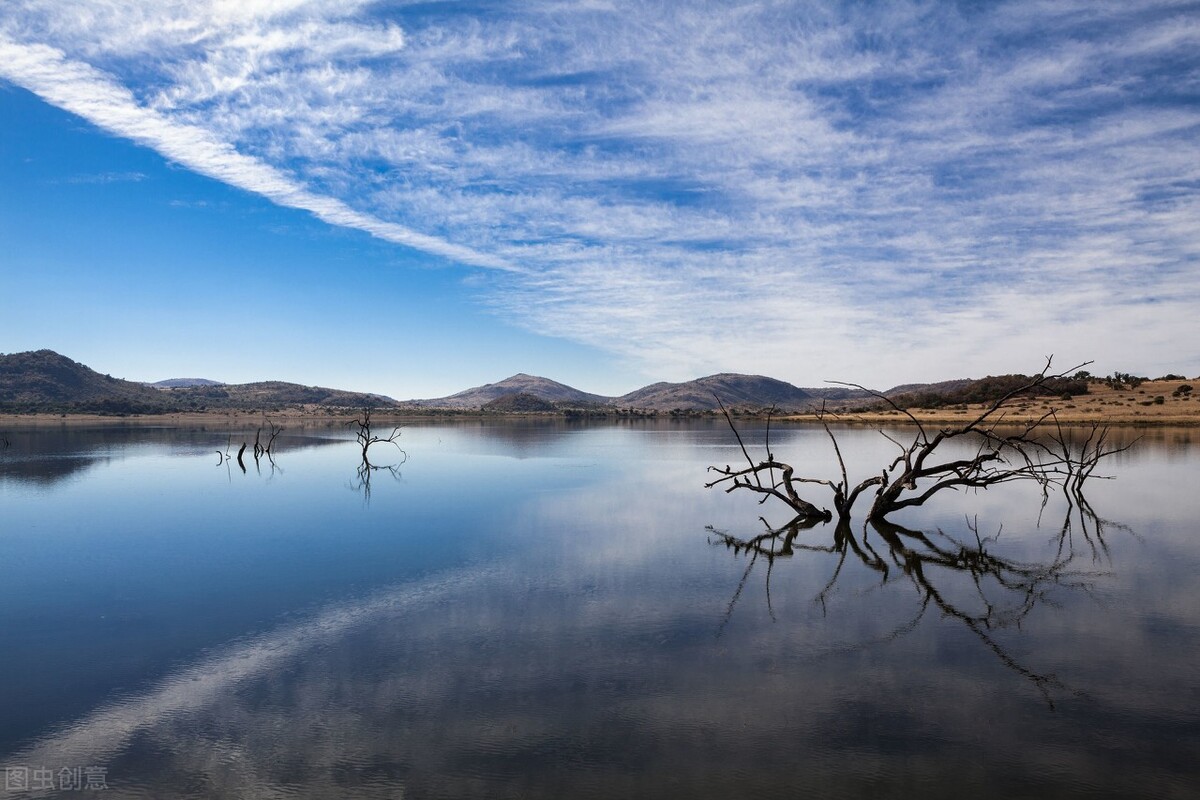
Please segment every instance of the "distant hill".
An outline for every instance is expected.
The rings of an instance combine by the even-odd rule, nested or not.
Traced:
[[[483,411],[503,413],[551,412],[557,410],[558,406],[535,395],[522,392],[503,395],[481,406]]]
[[[690,410],[716,410],[715,392],[727,406],[761,408],[772,406],[789,410],[807,407],[814,400],[808,393],[788,383],[763,376],[728,374],[714,375],[683,383],[656,383],[620,397],[609,397],[585,392],[545,378],[522,373],[498,382],[470,389],[442,398],[409,401],[406,405],[428,408],[479,409],[511,395],[524,395],[559,408],[628,408],[651,411]]]
[[[394,406],[396,401],[383,396],[281,382],[267,382],[225,385],[213,381],[187,386],[161,388],[99,374],[88,367],[50,350],[0,355],[0,413],[61,413],[150,414],[175,412],[221,410],[275,410],[308,405],[333,407]]]
[[[162,413],[173,409],[173,399],[163,392],[145,385],[100,374],[81,364],[50,350],[0,355],[0,411],[23,413],[28,412]]]
[[[222,382],[203,378],[175,378],[145,384],[156,388],[167,389],[187,388],[201,386],[217,386],[224,385]]]
[[[902,408],[938,408],[946,405],[991,402],[1033,381],[1034,377],[1022,374],[1009,374],[972,380],[953,381],[912,387],[902,387],[906,391],[896,391],[888,397]],[[1038,388],[1025,394],[1032,396],[1060,396],[1071,397],[1089,392],[1088,380],[1068,378],[1049,378]]]
[[[727,407],[752,408],[757,409],[775,406],[781,410],[798,410],[806,408],[814,402],[813,395],[789,383],[764,376],[725,373],[710,376],[683,383],[655,383],[613,400],[612,404],[622,408],[632,408],[664,411],[676,409],[685,410],[714,410],[718,408],[716,397]]]
[[[151,384],[123,380],[100,374],[51,350],[0,355],[0,413],[65,413],[148,414],[195,411],[274,411],[301,407],[401,409],[418,412],[424,409],[510,413],[583,410],[604,412],[616,409],[651,412],[704,412],[717,410],[717,397],[730,409],[758,411],[772,406],[781,411],[804,411],[824,403],[831,409],[873,408],[883,402],[866,391],[840,386],[805,389],[766,376],[723,373],[680,383],[655,383],[617,398],[588,393],[549,379],[522,373],[445,397],[399,403],[387,396],[275,381],[229,385],[203,378],[175,378]],[[1004,375],[927,384],[902,384],[882,393],[902,407],[936,407],[993,400],[1028,381],[1028,375]],[[1053,379],[1039,390],[1043,395],[1072,396],[1089,391],[1085,380]]]
[[[394,399],[380,394],[362,393],[276,381],[266,381],[253,383],[220,385],[219,389],[225,390],[230,398],[239,404],[255,406],[268,404],[285,405],[309,405],[362,408],[367,406],[376,407],[398,405]]]
[[[442,398],[407,401],[406,405],[430,408],[464,409],[477,409],[506,395],[525,394],[553,404],[587,407],[608,404],[612,398],[588,393],[546,378],[520,373],[501,381],[473,388]]]
[[[948,394],[962,389],[975,381],[971,379],[956,379],[932,383],[912,383],[895,386],[883,392],[886,396],[891,397],[917,393]]]

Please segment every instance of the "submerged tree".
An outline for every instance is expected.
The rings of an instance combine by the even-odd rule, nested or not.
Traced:
[[[1008,482],[1031,481],[1040,485],[1044,495],[1053,487],[1060,487],[1074,504],[1086,504],[1081,491],[1101,460],[1128,448],[1109,446],[1107,426],[1093,424],[1080,435],[1062,426],[1053,408],[1034,420],[1014,423],[1006,418],[1016,400],[1033,394],[1050,382],[1066,377],[1092,362],[1051,375],[1051,357],[1040,373],[996,399],[967,422],[932,432],[914,414],[880,393],[852,383],[837,383],[866,391],[907,418],[917,432],[907,445],[880,430],[900,450],[892,462],[852,486],[837,439],[828,423],[837,416],[823,408],[815,412],[833,446],[841,473],[834,478],[798,476],[793,466],[777,459],[771,450],[768,425],[765,460],[753,460],[725,407],[720,405],[748,464],[744,467],[708,467],[720,476],[705,485],[710,488],[720,486],[728,491],[745,490],[763,495],[761,503],[773,497],[788,505],[799,517],[828,521],[835,515],[800,495],[805,484],[829,488],[838,520],[848,520],[859,496],[874,491],[866,519],[878,522],[897,510],[919,506],[946,489],[982,489]],[[945,455],[951,443],[969,443],[968,454]]]
[[[269,436],[263,441],[263,430],[261,426],[257,429],[252,451],[252,454],[257,471],[261,473],[260,464],[260,459],[265,456],[268,460],[273,474],[277,467],[274,457],[274,449],[277,437],[284,429],[282,425],[277,425],[271,420],[264,418],[269,428]],[[219,460],[217,466],[231,462],[236,458],[236,462],[243,473],[247,472],[244,456],[249,444],[246,440],[242,442],[235,456],[229,452],[232,445],[232,434],[230,434],[224,451],[217,449]]]
[[[360,417],[347,422],[347,426],[355,429],[356,439],[361,449],[361,460],[356,475],[357,483],[354,487],[362,492],[369,503],[371,492],[371,479],[374,472],[382,470],[388,473],[395,479],[399,478],[399,468],[407,459],[407,454],[398,444],[402,429],[395,425],[387,436],[376,435],[372,430],[371,409],[366,407]],[[399,463],[384,465],[373,464],[370,460],[370,448],[377,444],[393,444],[401,457]]]
[[[362,452],[362,460],[364,464],[370,465],[369,448],[376,444],[384,443],[394,445],[401,455],[406,458],[406,454],[399,445],[398,440],[401,434],[400,426],[394,426],[390,434],[386,436],[379,436],[373,433],[371,417],[372,409],[365,407],[360,418],[356,418],[347,422],[347,426],[355,429],[356,437]]]

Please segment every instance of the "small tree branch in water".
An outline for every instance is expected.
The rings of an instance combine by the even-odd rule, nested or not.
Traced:
[[[794,478],[794,470],[790,465],[775,461],[767,444],[767,459],[757,463],[752,459],[727,409],[717,396],[717,403],[737,440],[748,466],[741,469],[735,469],[728,465],[723,468],[712,466],[708,471],[720,473],[721,477],[706,484],[707,489],[726,483],[725,491],[729,493],[738,489],[748,489],[763,495],[761,503],[773,496],[785,503],[800,517],[827,521],[833,517],[827,509],[820,508],[800,496],[795,485],[798,481],[831,485],[828,481]],[[763,482],[763,473],[767,473],[767,482]],[[779,478],[775,477],[775,469],[780,472]]]

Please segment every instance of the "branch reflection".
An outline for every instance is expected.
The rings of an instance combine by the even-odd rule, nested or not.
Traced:
[[[931,607],[945,619],[958,620],[1006,666],[1031,682],[1053,708],[1052,689],[1068,690],[1053,674],[1039,672],[1017,661],[995,637],[998,630],[1019,630],[1036,606],[1052,604],[1051,593],[1063,590],[1090,592],[1096,579],[1109,573],[1096,565],[1110,563],[1105,530],[1114,528],[1129,532],[1129,528],[1098,517],[1088,505],[1070,505],[1045,559],[1026,561],[997,553],[1002,528],[987,536],[981,533],[977,520],[967,519],[962,534],[956,535],[941,529],[923,531],[905,527],[883,519],[867,522],[857,534],[846,520],[831,527],[819,519],[797,517],[781,527],[772,527],[761,517],[765,530],[756,536],[741,538],[708,526],[710,544],[727,547],[736,556],[744,555],[749,559],[717,633],[723,632],[756,564],[766,561],[765,591],[769,615],[776,620],[771,594],[771,577],[775,562],[808,552],[838,555],[831,576],[813,598],[825,615],[828,600],[844,576],[847,563],[862,565],[882,578],[878,586],[907,581],[916,591],[918,606],[914,617],[891,632],[884,640],[893,639],[915,629]],[[1092,563],[1089,569],[1079,567],[1084,558]]]

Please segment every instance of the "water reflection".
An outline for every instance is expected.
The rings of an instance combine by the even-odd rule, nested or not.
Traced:
[[[1098,518],[1088,506],[1068,505],[1063,523],[1039,560],[1023,560],[995,552],[1003,529],[987,536],[980,533],[977,520],[966,519],[963,533],[955,535],[939,528],[927,533],[881,519],[865,523],[857,536],[848,520],[832,525],[801,516],[776,529],[763,521],[765,532],[743,539],[709,526],[710,542],[730,549],[734,556],[747,556],[747,565],[721,624],[725,627],[760,556],[765,562],[765,598],[772,620],[776,619],[769,586],[775,561],[810,552],[837,555],[832,574],[812,599],[824,609],[841,579],[847,560],[877,574],[880,587],[896,580],[908,582],[915,591],[913,616],[882,638],[888,641],[913,630],[932,607],[945,619],[958,620],[1006,666],[1034,684],[1048,704],[1054,706],[1050,689],[1067,689],[1055,675],[1038,672],[1017,661],[995,637],[997,630],[1018,629],[1035,608],[1060,590],[1090,591],[1098,579],[1112,573],[1095,569],[1096,563],[1110,561],[1104,530],[1115,524]],[[1086,556],[1094,568],[1080,567]],[[800,539],[808,530],[815,534]]]
[[[710,533],[717,547],[696,546],[706,523],[729,531],[752,510],[703,491],[703,467],[722,453],[723,430],[649,425],[550,430],[521,436],[458,425],[406,427],[404,485],[377,479],[370,507],[345,488],[359,454],[343,429],[338,447],[298,448],[278,459],[287,470],[269,481],[213,475],[213,451],[228,434],[212,431],[187,458],[174,448],[113,447],[82,482],[55,485],[52,500],[20,483],[3,484],[7,526],[0,540],[0,623],[8,645],[0,670],[1,765],[104,765],[111,788],[104,797],[825,796],[1015,797],[1186,794],[1194,779],[1193,755],[1200,742],[1195,708],[1200,547],[1190,535],[1191,497],[1182,492],[1200,460],[1193,451],[1128,463],[1096,507],[1127,509],[1140,538],[1088,516],[1037,528],[1037,511],[1006,494],[969,499],[985,523],[967,525],[956,506],[904,519],[904,528],[785,527],[750,536]],[[847,446],[866,461],[874,438],[846,433]],[[780,433],[780,445],[802,449],[807,432]],[[79,695],[52,713],[45,705],[67,690]],[[1056,702],[1048,711],[1038,686]]]
[[[240,796],[269,796],[288,784],[303,784],[303,797],[329,797],[338,794],[329,757],[314,756],[290,771],[270,762],[282,752],[290,752],[289,761],[295,761],[306,732],[329,724],[320,714],[306,715],[311,709],[291,708],[286,726],[277,717],[265,725],[255,721],[237,735],[238,742],[222,739],[232,728],[247,725],[251,707],[235,711],[259,690],[311,660],[325,658],[329,648],[353,636],[354,632],[391,615],[426,611],[452,593],[479,580],[482,574],[459,573],[450,580],[439,580],[381,593],[364,601],[330,607],[310,619],[240,643],[227,651],[188,667],[145,694],[118,701],[64,727],[62,731],[6,759],[10,765],[105,764],[112,797],[158,796],[165,785],[180,796],[230,792]],[[354,747],[337,750],[336,762],[355,764]],[[369,791],[361,796],[393,797],[398,787],[388,780],[377,795]],[[22,796],[54,796],[54,791],[31,792]],[[346,734],[355,722],[345,718]],[[356,787],[356,796],[370,785]],[[210,723],[216,730],[203,731]]]
[[[328,425],[299,425],[285,434],[270,427],[266,428],[266,438],[257,449],[250,448],[256,434],[261,436],[264,429],[262,422],[252,425],[179,427],[170,425],[121,423],[95,424],[66,423],[58,425],[25,425],[2,433],[7,447],[0,441],[0,483],[7,481],[50,487],[60,482],[79,477],[88,470],[142,452],[164,447],[179,456],[194,456],[201,453],[218,454],[218,466],[237,465],[246,473],[245,459],[273,462],[279,452],[338,444],[341,439],[332,435]],[[269,440],[273,434],[278,441]]]

